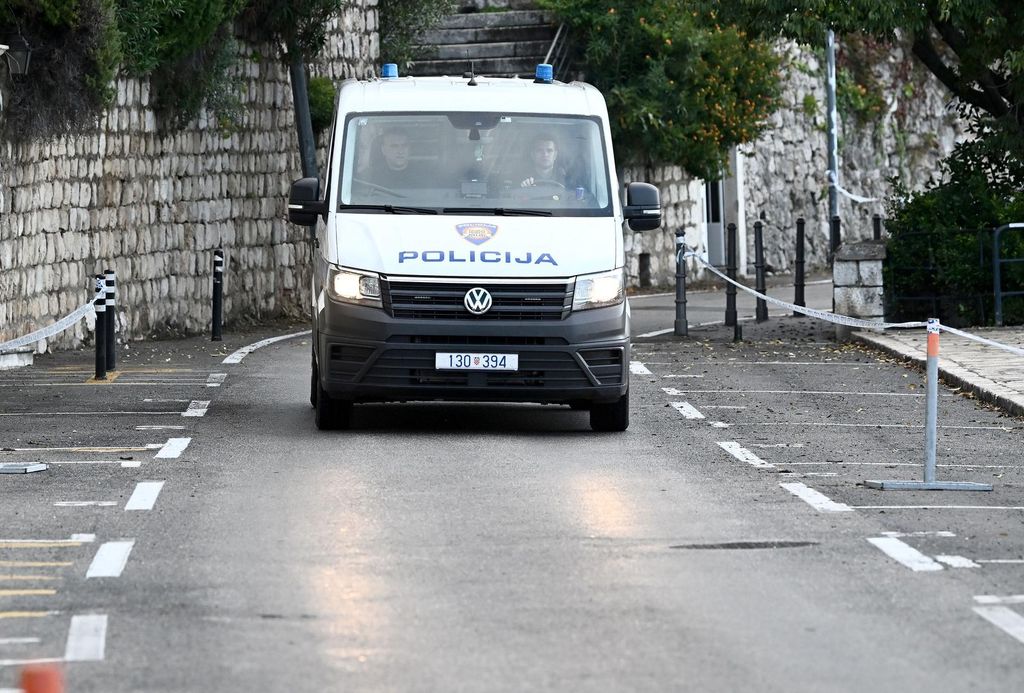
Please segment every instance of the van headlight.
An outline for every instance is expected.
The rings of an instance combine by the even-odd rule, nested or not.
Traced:
[[[624,286],[624,270],[620,268],[615,270],[598,274],[577,276],[573,301],[573,310],[576,311],[616,305],[623,302],[625,293]]]
[[[331,299],[335,301],[377,307],[382,307],[380,282],[378,274],[356,272],[344,269],[331,267],[327,283],[327,292]]]

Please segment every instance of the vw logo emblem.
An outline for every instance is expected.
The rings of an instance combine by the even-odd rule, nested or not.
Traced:
[[[475,315],[484,315],[492,306],[492,298],[489,292],[485,288],[479,287],[474,287],[465,294],[464,301],[464,305],[469,312]]]

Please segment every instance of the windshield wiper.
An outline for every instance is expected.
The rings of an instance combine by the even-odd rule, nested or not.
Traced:
[[[405,206],[398,206],[387,204],[341,204],[338,209],[345,210],[376,210],[391,214],[431,214],[435,215],[439,213],[437,209]]]
[[[552,216],[552,212],[547,210],[535,209],[503,208],[467,207],[452,207],[443,209],[443,214],[468,214],[477,213],[492,214],[500,216]]]

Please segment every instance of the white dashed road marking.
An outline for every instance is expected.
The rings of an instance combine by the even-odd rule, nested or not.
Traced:
[[[227,375],[226,373],[211,373],[208,377],[206,384],[206,387],[219,387],[223,384],[226,379]]]
[[[811,488],[800,482],[788,482],[780,484],[783,488],[807,503],[820,512],[852,512],[853,508],[845,504],[836,502],[816,490]]]
[[[198,401],[194,400],[189,403],[187,410],[180,414],[184,417],[200,417],[205,416],[211,402],[209,401]]]
[[[981,567],[977,562],[965,557],[957,555],[936,555],[935,559],[940,562],[954,568],[977,568]]]
[[[893,559],[916,572],[929,571],[943,571],[943,566],[931,558],[925,555],[896,537],[887,536],[868,538],[867,540]]]
[[[118,504],[114,501],[65,501],[63,502],[56,502],[52,505],[56,507],[111,507]]]
[[[735,441],[718,441],[717,444],[724,450],[738,460],[757,468],[774,468],[774,465],[765,461],[750,451],[741,446]]]
[[[154,458],[167,459],[171,459],[178,458],[182,453],[187,448],[191,441],[190,437],[182,438],[171,438],[164,444],[156,454]]]
[[[1005,606],[977,606],[972,609],[977,614],[1002,630],[1020,642],[1024,643],[1024,617]]]
[[[86,574],[86,578],[119,577],[124,569],[135,542],[131,540],[104,542],[99,548]]]
[[[684,418],[691,420],[696,420],[705,419],[704,415],[687,402],[670,402],[671,406],[677,410]]]
[[[154,506],[156,501],[165,482],[163,481],[146,481],[138,483],[133,493],[129,499],[125,507],[125,511],[134,510],[151,510]]]
[[[631,361],[629,369],[631,374],[640,375],[652,375],[652,373],[642,362],[636,361]]]
[[[69,662],[102,661],[105,656],[105,642],[108,619],[107,615],[92,614],[94,615],[78,615],[72,617],[65,650],[64,661]]]

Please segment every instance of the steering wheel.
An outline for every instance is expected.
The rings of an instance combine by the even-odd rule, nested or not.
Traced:
[[[566,186],[557,180],[549,179],[535,179],[533,185],[522,189],[527,192],[528,199],[550,199],[566,190]]]
[[[371,194],[382,193],[394,197],[403,199],[409,197],[406,195],[398,192],[390,188],[362,179],[353,178],[352,181],[353,185],[359,185],[369,189]]]

